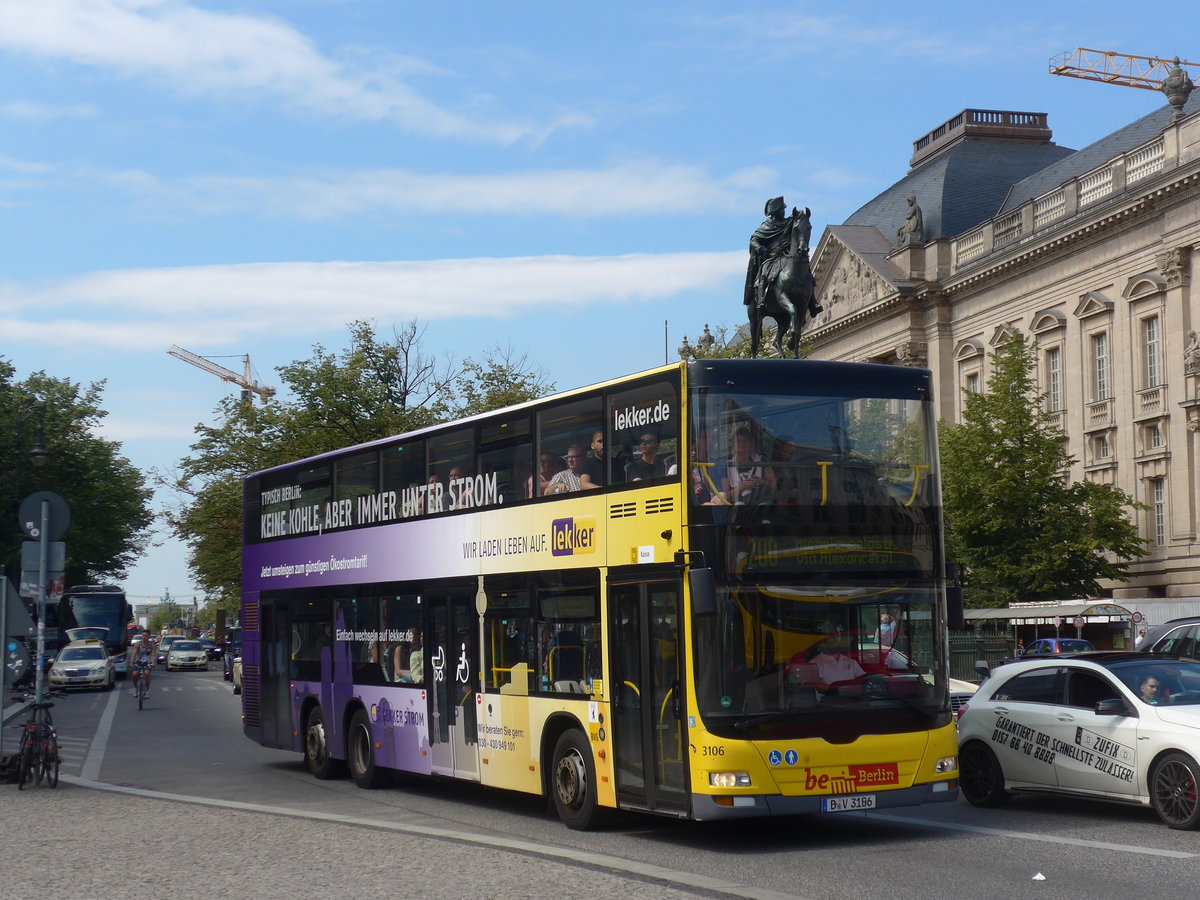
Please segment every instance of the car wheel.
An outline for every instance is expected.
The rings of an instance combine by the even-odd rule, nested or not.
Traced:
[[[959,756],[960,772],[960,784],[963,795],[973,805],[984,807],[992,807],[1002,805],[1012,797],[1004,788],[1004,776],[999,762],[990,748],[978,741],[973,741],[961,748]]]
[[[1150,777],[1150,790],[1152,803],[1161,820],[1172,829],[1194,829],[1200,822],[1200,771],[1195,760],[1180,751],[1166,754],[1155,766]]]
[[[328,742],[328,731],[321,707],[315,704],[307,715],[304,744],[304,759],[311,773],[318,779],[326,780],[338,777],[344,772],[343,762],[331,757]]]
[[[379,788],[384,782],[385,774],[382,768],[377,766],[374,754],[374,744],[369,716],[365,710],[359,709],[352,718],[348,735],[347,754],[350,773],[354,781],[360,788],[369,789]]]
[[[589,742],[579,730],[571,729],[561,735],[556,744],[550,773],[553,801],[560,819],[570,828],[577,830],[587,830],[600,824],[601,813],[598,804],[595,769]]]

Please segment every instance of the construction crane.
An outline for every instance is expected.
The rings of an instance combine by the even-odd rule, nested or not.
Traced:
[[[1049,62],[1049,74],[1071,77],[1162,92],[1175,109],[1173,121],[1182,117],[1182,109],[1195,86],[1189,68],[1200,77],[1200,64],[1180,60],[1177,56],[1172,60],[1084,48],[1078,48],[1052,57]]]
[[[275,388],[263,385],[253,377],[250,355],[236,356],[243,361],[243,374],[238,373],[205,357],[199,355],[173,344],[168,350],[168,354],[217,376],[223,380],[242,387],[242,400],[247,403],[251,402],[251,393],[257,393],[265,400],[275,395]]]

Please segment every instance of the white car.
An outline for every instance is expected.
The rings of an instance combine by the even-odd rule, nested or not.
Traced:
[[[973,804],[990,807],[1006,802],[1014,792],[1049,792],[1152,807],[1170,828],[1189,829],[1200,825],[1200,667],[1199,661],[1183,657],[1137,652],[1096,652],[1077,655],[1011,662],[996,670],[963,707],[958,724],[962,795]]]
[[[94,639],[72,641],[62,648],[50,669],[49,684],[52,689],[70,689],[97,688],[112,691],[116,679],[115,668],[102,641]]]
[[[176,669],[195,669],[203,671],[208,671],[208,657],[205,649],[199,640],[187,639],[180,639],[173,642],[168,649],[166,657],[166,671],[172,671]]]
[[[242,657],[239,655],[233,659],[231,679],[233,683],[233,692],[236,696],[242,693],[243,664]]]

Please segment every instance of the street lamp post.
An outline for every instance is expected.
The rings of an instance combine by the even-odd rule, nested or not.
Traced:
[[[24,440],[24,428],[31,415],[38,413],[37,431],[34,444],[28,451],[32,464],[39,468],[44,466],[49,457],[49,453],[45,445],[44,432],[45,406],[37,403],[15,418],[14,438],[13,479],[11,498],[7,508],[11,517],[10,522],[17,523],[20,492],[20,479]],[[0,562],[0,651],[6,646],[9,637],[7,615],[9,581],[7,577],[4,559],[8,558],[7,554]],[[0,676],[0,686],[4,682]]]

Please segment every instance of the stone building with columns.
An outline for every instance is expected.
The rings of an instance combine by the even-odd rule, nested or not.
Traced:
[[[908,174],[837,226],[827,227],[811,257],[823,313],[806,326],[815,358],[922,365],[933,370],[941,416],[958,422],[965,390],[982,390],[990,373],[988,355],[1010,328],[1037,339],[1040,383],[1055,421],[1065,430],[1075,463],[1070,476],[1119,487],[1149,508],[1136,514],[1149,553],[1131,567],[1131,581],[1109,585],[1112,598],[1144,606],[1176,601],[1181,614],[1194,612],[1186,598],[1200,599],[1200,446],[1200,292],[1192,273],[1200,243],[1200,96],[1175,116],[1169,105],[1077,151],[1054,144],[1046,113],[967,109],[915,141]]]

